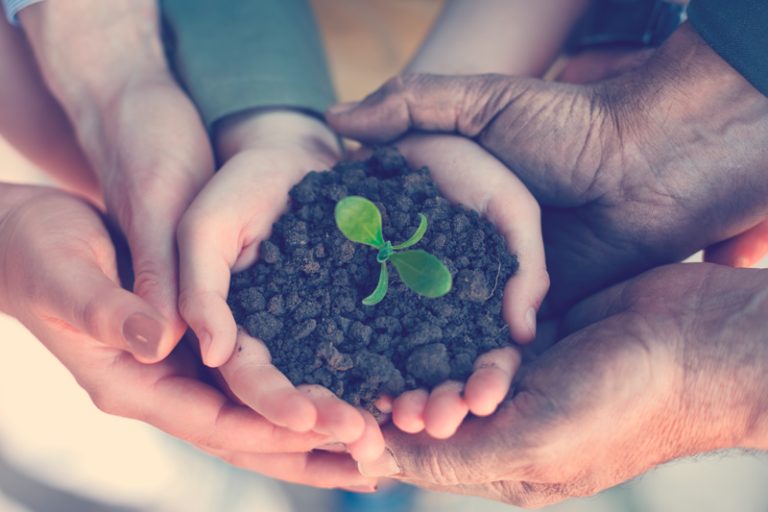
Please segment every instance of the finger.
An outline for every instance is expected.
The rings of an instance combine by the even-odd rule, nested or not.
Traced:
[[[416,389],[418,390],[406,391],[396,398],[393,405],[392,416],[393,423],[401,430],[408,433],[419,433],[425,428],[424,411],[430,394],[425,389]]]
[[[305,452],[328,442],[328,437],[312,432],[300,433],[279,427],[246,407],[234,405],[214,389],[194,379],[176,376],[163,379],[154,386],[151,399],[147,400],[147,394],[136,395],[136,412],[124,415],[141,419],[174,436],[210,450],[219,450],[266,453],[285,452]]]
[[[750,229],[732,238],[711,246],[705,250],[704,257],[705,261],[739,268],[750,267],[756,264],[768,254],[768,221],[764,221]]]
[[[380,457],[384,451],[385,447],[385,442],[381,430],[377,421],[370,412],[362,409],[358,409],[365,422],[365,429],[360,438],[348,444],[348,450],[353,459],[357,461],[373,461]]]
[[[56,238],[61,233],[53,233],[44,243],[42,249],[34,248],[30,255],[19,259],[22,265],[31,265],[37,271],[29,275],[25,290],[36,295],[31,297],[34,307],[41,308],[40,315],[49,322],[68,329],[81,332],[107,345],[129,351],[142,362],[151,362],[157,359],[158,347],[170,341],[172,336],[162,315],[145,300],[119,286],[114,248],[105,227],[91,208],[85,204],[65,197],[52,195],[47,198],[59,219],[68,219],[66,227],[77,232],[79,237]],[[54,244],[57,250],[56,257],[52,259],[44,244]]]
[[[550,282],[546,264],[541,225],[541,217],[538,205],[521,182],[515,178],[508,186],[506,190],[499,189],[488,204],[486,214],[488,218],[505,238],[510,251],[517,255],[519,265],[516,273],[507,282],[504,289],[503,310],[512,338],[519,343],[530,343],[536,338],[537,313],[549,288]]]
[[[431,436],[437,439],[446,439],[452,436],[461,424],[469,411],[468,405],[462,397],[463,383],[452,381],[448,381],[432,389],[424,412],[425,430]]]
[[[495,415],[485,418],[473,418],[464,422],[455,434],[447,440],[430,437],[427,433],[415,434],[403,433],[393,428],[386,429],[385,434],[387,449],[378,460],[358,464],[361,473],[370,477],[393,477],[410,481],[430,482],[435,485],[453,485],[483,483],[498,480],[507,476],[516,474],[532,460],[526,453],[527,439],[525,435],[535,434],[535,425],[527,423],[520,407],[504,405]],[[538,411],[530,411],[532,415]]]
[[[251,337],[241,330],[237,335],[237,348],[232,357],[219,370],[233,393],[245,404],[275,424],[297,432],[306,432],[315,427],[318,417],[318,412],[312,401],[294,387],[292,383],[272,364],[268,349],[262,342]]]
[[[507,395],[514,375],[521,362],[520,353],[512,347],[506,347],[488,352],[480,356],[474,363],[474,371],[467,382],[464,393],[464,398],[471,412],[478,416],[486,416],[492,414]]]
[[[180,223],[177,234],[180,255],[179,260],[179,280],[180,284],[179,303],[180,314],[197,336],[199,341],[203,362],[210,367],[218,367],[224,364],[233,353],[237,337],[237,326],[226,300],[230,282],[231,269],[233,262],[228,260],[224,254],[237,254],[237,247],[226,247],[230,241],[221,236],[222,229],[211,229],[209,223],[202,221],[194,203]]]
[[[254,471],[279,480],[322,488],[351,487],[358,488],[365,492],[372,492],[376,488],[377,479],[366,477],[360,474],[354,461],[348,454],[338,454],[320,451],[298,454],[274,454],[246,453],[242,451],[218,455],[234,465],[250,471]]]
[[[430,132],[457,133],[471,137],[475,136],[510,102],[525,92],[531,81],[524,79],[490,75],[468,76],[443,76],[422,74],[396,76],[359,103],[342,104],[331,108],[326,114],[327,123],[340,135],[370,143],[384,143],[395,139],[412,129]]]
[[[298,388],[315,407],[317,411],[317,419],[314,430],[327,435],[336,441],[348,444],[360,439],[366,429],[366,422],[361,413],[351,405],[341,400],[328,389],[318,385],[303,385]]]
[[[164,358],[172,351],[185,329],[185,325],[178,312],[177,254],[175,239],[175,222],[170,222],[159,214],[155,217],[141,223],[141,230],[127,230],[126,236],[131,252],[134,275],[134,292],[158,309],[166,319],[167,327],[174,335],[158,346],[158,360]]]

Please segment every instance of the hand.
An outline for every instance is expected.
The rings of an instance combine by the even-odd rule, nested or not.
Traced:
[[[45,2],[24,9],[20,16],[47,85],[69,116],[84,152],[99,179],[109,214],[114,218],[128,240],[135,274],[134,291],[159,310],[173,334],[156,347],[152,360],[157,361],[168,355],[186,328],[177,311],[178,293],[175,236],[178,221],[192,199],[213,173],[213,160],[206,133],[194,107],[174,81],[167,68],[160,43],[156,2],[148,0],[117,0],[111,3],[92,0],[73,0],[68,2]]]
[[[246,269],[256,261],[261,242],[269,237],[273,224],[287,207],[289,189],[310,171],[330,168],[339,159],[336,138],[319,120],[297,112],[273,110],[259,110],[244,113],[224,121],[216,136],[220,155],[225,164],[198,196],[183,217],[178,232],[180,255],[180,311],[200,340],[203,359],[207,365],[220,368],[224,379],[239,399],[274,423],[298,432],[313,430],[322,432],[345,444],[355,457],[366,459],[378,457],[383,449],[383,441],[377,424],[369,413],[357,410],[321,386],[301,386],[297,388],[273,365],[267,348],[259,341],[238,330],[226,300],[231,273]]]
[[[529,507],[538,507],[570,497],[591,495],[674,458],[715,450],[736,447],[759,449],[766,448],[766,370],[768,350],[764,342],[768,273],[758,270],[736,270],[708,264],[680,264],[651,271],[630,282],[623,283],[577,305],[560,325],[565,338],[529,366],[524,366],[516,382],[515,395],[493,417],[468,420],[451,440],[437,442],[425,437],[403,435],[392,429],[385,432],[389,453],[373,464],[361,464],[361,471],[370,476],[390,476],[431,489],[483,496]]]
[[[768,148],[768,101],[705,44],[689,25],[684,25],[645,64],[614,79],[583,87],[506,76],[446,77],[419,75],[396,78],[357,106],[341,106],[328,112],[329,123],[342,135],[378,142],[394,138],[411,129],[460,133],[473,138],[515,172],[542,204],[545,246],[553,286],[547,301],[557,311],[587,294],[656,265],[678,260],[713,243],[732,237],[766,219],[768,183],[763,177]]]
[[[167,339],[174,334],[158,319],[162,317],[148,302],[119,286],[114,248],[98,213],[90,206],[64,193],[49,188],[0,185],[0,310],[16,317],[66,366],[100,409],[108,413],[141,420],[235,464],[277,478],[321,487],[352,486],[371,489],[375,481],[359,475],[354,461],[346,455],[310,451],[331,441],[330,436],[313,433],[297,434],[275,426],[251,410],[230,401],[216,389],[201,382],[200,370],[195,357],[182,345],[162,362],[150,365],[137,362],[125,349],[141,356],[155,336]]]
[[[520,265],[518,272],[507,282],[504,291],[503,312],[513,340],[525,344],[535,338],[535,316],[549,285],[544,259],[539,207],[524,185],[495,158],[473,142],[462,137],[442,135],[413,135],[399,141],[397,146],[413,168],[427,166],[439,189],[450,200],[476,210],[491,221],[505,238],[511,251],[517,254]],[[392,415],[393,423],[405,432],[414,433],[424,430],[434,438],[448,438],[454,433],[469,412],[479,416],[491,415],[507,394],[512,377],[520,361],[517,350],[510,347],[491,351],[479,357],[475,364],[475,371],[466,384],[453,381],[444,382],[429,393],[422,389],[405,392],[394,400]]]

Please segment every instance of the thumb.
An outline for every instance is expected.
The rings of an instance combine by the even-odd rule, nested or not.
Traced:
[[[48,272],[38,277],[45,282],[46,295],[43,301],[43,314],[47,320],[81,332],[107,345],[131,352],[139,361],[147,363],[159,361],[160,357],[158,347],[167,344],[172,335],[166,327],[168,323],[160,313],[143,299],[118,286],[116,272],[109,277],[94,260],[79,259],[75,261],[62,261]]]
[[[526,444],[523,435],[527,428],[520,428],[527,421],[515,407],[505,406],[492,416],[467,420],[452,438],[445,440],[436,439],[424,434],[413,435],[402,432],[390,425],[385,431],[386,451],[380,458],[371,462],[361,462],[357,465],[363,475],[371,477],[391,477],[414,483],[420,486],[439,487],[485,483],[499,480],[523,468],[528,461],[523,448]]]
[[[434,132],[459,133],[473,138],[505,106],[508,100],[524,91],[527,80],[508,77],[501,75],[451,76],[422,74],[397,75],[359,103],[338,104],[327,111],[326,116],[329,125],[341,135],[369,143],[382,143],[391,141],[411,130]]]
[[[335,105],[325,114],[329,125],[341,135],[369,143],[382,143],[391,141],[411,130],[434,132],[457,133],[470,137],[475,137],[506,108],[530,90],[549,87],[548,83],[531,79],[499,75],[447,76],[425,74],[397,75],[360,102]]]

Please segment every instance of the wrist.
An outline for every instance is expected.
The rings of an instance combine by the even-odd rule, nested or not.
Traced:
[[[19,17],[47,85],[69,113],[87,111],[91,106],[108,105],[121,90],[135,81],[168,74],[159,34],[157,8],[154,2],[147,0],[111,0],[107,2],[96,0],[69,0],[65,2],[45,2],[33,5],[21,11]]]
[[[285,149],[289,151],[305,151],[320,155],[330,166],[340,158],[340,150],[338,138],[323,121],[311,115],[293,110],[259,108],[226,117],[215,125],[213,137],[219,158],[223,163],[236,154],[248,150],[271,149]]]

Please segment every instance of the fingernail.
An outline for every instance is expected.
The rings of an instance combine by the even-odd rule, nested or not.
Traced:
[[[398,475],[402,472],[402,470],[396,460],[393,453],[387,448],[380,458],[371,462],[358,462],[358,471],[364,476],[376,478],[381,477],[388,477]]]
[[[344,113],[352,109],[359,104],[356,102],[346,102],[344,103],[340,103],[333,106],[328,109],[328,114],[332,115],[336,115]]]
[[[533,308],[529,308],[525,315],[525,321],[527,326],[535,338],[536,332],[536,310]]]
[[[347,451],[347,445],[343,443],[339,442],[331,442],[333,443],[328,443],[317,447],[316,449],[324,451],[333,452],[339,453]]]
[[[346,491],[360,493],[372,493],[378,491],[378,485],[362,485],[360,486],[350,486],[340,488]]]
[[[157,355],[158,346],[162,336],[163,328],[162,324],[156,320],[142,313],[134,313],[125,320],[122,330],[123,336],[128,345],[132,351],[140,355],[151,357]]]

